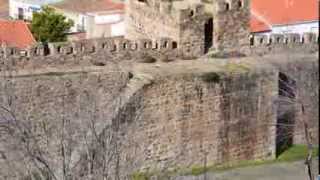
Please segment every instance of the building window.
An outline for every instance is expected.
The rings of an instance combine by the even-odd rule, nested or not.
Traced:
[[[193,17],[194,15],[194,11],[192,9],[189,14],[190,17]]]
[[[172,48],[175,49],[176,49],[178,45],[177,46],[177,42],[173,41],[172,44]]]
[[[24,18],[24,12],[23,8],[18,8],[18,19],[23,20]]]
[[[230,4],[229,3],[225,3],[225,11],[229,11],[230,9]]]
[[[242,8],[243,4],[241,0],[239,0],[237,4],[239,9]]]
[[[318,27],[311,27],[311,30],[310,31],[314,33],[318,33]]]

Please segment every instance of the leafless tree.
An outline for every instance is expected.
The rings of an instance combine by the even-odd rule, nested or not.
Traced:
[[[287,104],[292,106],[293,105],[295,109],[297,109],[299,113],[296,114],[296,116],[300,116],[296,119],[302,122],[298,123],[300,122],[295,122],[294,124],[288,123],[278,124],[276,125],[281,126],[285,128],[290,128],[298,126],[300,124],[302,125],[304,136],[308,150],[306,157],[305,163],[308,170],[308,176],[310,180],[314,180],[315,176],[312,162],[312,158],[314,149],[313,144],[315,134],[311,134],[313,133],[312,129],[310,125],[310,121],[307,116],[305,108],[313,108],[305,104],[304,99],[305,98],[300,92],[300,97],[296,89],[296,84],[284,80],[283,78],[279,77],[279,83],[283,85],[284,86],[279,88],[279,95],[278,102],[281,103],[287,103]],[[285,134],[283,138],[287,140],[286,136],[291,136],[297,135],[296,132],[289,132],[289,134]],[[290,81],[297,82],[298,82],[297,80],[293,79]],[[302,83],[298,85],[302,86]]]
[[[97,99],[94,95],[88,95],[88,99],[84,99],[85,102],[93,102],[88,104],[79,105],[80,116],[84,115],[80,118],[82,126],[80,127],[83,144],[78,145],[83,146],[80,150],[80,158],[74,163],[71,157],[72,151],[74,151],[74,146],[70,142],[71,136],[68,128],[72,128],[67,117],[68,112],[65,109],[68,94],[66,90],[58,97],[54,98],[60,98],[63,111],[57,116],[62,125],[59,128],[58,144],[61,167],[57,167],[50,159],[53,156],[48,156],[47,152],[42,146],[37,134],[31,127],[34,123],[32,117],[32,109],[26,110],[26,116],[20,117],[15,103],[15,93],[10,81],[11,76],[3,81],[6,85],[6,90],[0,100],[0,131],[1,135],[6,134],[1,137],[8,137],[21,147],[17,150],[29,160],[20,163],[28,172],[23,172],[20,167],[21,172],[14,172],[17,177],[22,174],[28,174],[27,179],[51,179],[55,180],[84,179],[101,179],[106,180],[114,174],[117,179],[121,179],[120,174],[120,162],[123,155],[122,152],[123,145],[118,132],[120,124],[116,124],[105,126],[102,132],[100,128],[100,124],[97,120],[96,114],[98,110]],[[301,119],[304,129],[304,133],[308,146],[308,152],[306,160],[306,164],[308,169],[310,180],[313,180],[312,153],[313,149],[312,144],[312,136],[309,123],[306,117],[306,109],[310,107],[305,104],[302,98],[289,98],[292,97],[298,97],[297,92],[289,89],[293,86],[287,82],[283,82],[287,88],[280,90],[284,96],[279,96],[279,101],[299,106],[301,110]],[[123,98],[119,98],[116,103],[114,111],[119,113],[126,110],[124,105],[128,103]],[[133,123],[140,120],[144,107],[139,107],[132,118]],[[293,124],[279,123],[267,125],[271,126],[281,126],[285,128],[292,128]],[[295,135],[289,130],[288,134],[284,134],[282,138],[286,138]],[[121,116],[117,116],[114,123],[121,123]],[[16,170],[15,164],[8,162],[7,165]],[[204,166],[207,166],[206,153],[204,150]],[[0,155],[4,157],[7,156],[0,148]],[[183,156],[183,152],[177,155],[176,160]],[[132,141],[133,146],[139,146],[139,143]],[[35,101],[30,96],[29,102]],[[171,166],[167,165],[164,170]],[[31,82],[30,87],[34,87]],[[1,140],[9,140],[0,138]],[[114,166],[114,170],[110,169]]]
[[[12,147],[0,148],[0,155],[9,161],[11,160],[6,158],[7,155],[21,154],[20,159],[28,159],[23,161],[16,161],[11,163],[7,163],[8,170],[12,170],[13,177],[35,180],[41,179],[58,180],[85,179],[98,179],[109,180],[111,177],[119,180],[124,172],[120,172],[123,168],[123,150],[125,145],[121,140],[120,123],[129,123],[123,121],[121,114],[125,114],[127,103],[131,101],[127,96],[126,92],[121,91],[117,93],[110,104],[112,104],[113,111],[109,118],[114,119],[104,119],[104,121],[113,123],[102,123],[97,117],[99,109],[97,103],[100,97],[96,94],[85,91],[79,94],[79,102],[75,105],[78,109],[74,108],[79,114],[79,123],[75,126],[74,122],[70,121],[70,112],[67,111],[72,103],[69,96],[72,96],[68,90],[68,81],[60,80],[63,84],[60,94],[54,97],[47,97],[44,102],[40,103],[42,107],[50,107],[49,100],[58,101],[62,107],[57,110],[53,110],[56,114],[55,127],[56,135],[50,135],[48,127],[42,127],[40,135],[38,130],[33,129],[36,125],[38,119],[34,119],[33,114],[36,110],[33,103],[40,100],[33,96],[37,90],[32,82],[25,87],[29,92],[28,103],[22,106],[17,106],[16,96],[20,93],[15,92],[16,88],[14,82],[15,76],[6,73],[15,73],[7,71],[1,77],[2,89],[0,93],[0,144],[8,144],[19,148],[11,152]],[[125,117],[131,120],[131,127],[141,118],[143,106],[135,110],[134,117]],[[139,148],[139,143],[131,139],[130,143],[130,147]],[[136,162],[133,159],[126,162],[127,169],[133,166]],[[121,68],[118,63],[114,62],[118,68],[115,73],[127,72]],[[47,142],[56,141],[53,146],[47,147],[43,139]],[[87,74],[83,73],[80,78],[81,83]],[[79,133],[78,135],[73,132]]]

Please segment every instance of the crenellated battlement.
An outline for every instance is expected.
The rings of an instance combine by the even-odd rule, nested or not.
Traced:
[[[244,11],[249,8],[250,8],[250,4],[248,0],[216,0],[215,7],[216,8],[215,11],[217,13],[225,13],[237,11]]]
[[[13,47],[2,47],[1,52],[1,57],[29,57],[45,56],[64,55],[68,55],[72,54],[75,55],[86,54],[90,54],[100,52],[108,53],[113,54],[119,53],[142,52],[150,50],[154,51],[163,52],[171,51],[177,48],[177,43],[169,38],[162,38],[158,40],[154,41],[149,39],[129,40],[122,37],[114,37],[110,38],[92,39],[76,41],[71,42],[51,43],[46,46],[42,44],[39,44],[26,50],[21,50],[17,48]]]
[[[256,35],[251,37],[250,40],[250,46],[251,54],[265,54],[273,52],[282,53],[284,53],[288,51],[292,51],[308,53],[313,52],[319,51],[319,35],[315,33],[304,33],[303,35],[297,34],[271,34],[270,36],[264,35]]]
[[[176,14],[172,14],[177,20],[178,24],[181,24],[186,22],[191,21],[195,19],[202,19],[205,14],[204,4],[195,4],[188,7],[189,8],[181,9],[177,10]]]
[[[213,15],[213,47],[215,51],[246,51],[249,46],[249,40],[248,38],[250,34],[250,0],[214,0],[213,3],[213,11],[212,9]]]
[[[181,45],[169,38],[161,38],[157,40],[144,39],[134,40],[129,40],[121,36],[115,37],[91,39],[69,42],[51,43],[47,45],[39,44],[26,50],[21,50],[17,48],[13,47],[2,46],[0,50],[0,69],[16,68],[23,68],[28,66],[37,67],[53,67],[61,65],[104,65],[106,61],[122,61],[126,60],[131,61],[139,61],[144,56],[148,56],[159,60],[170,57],[170,59],[181,58],[185,57],[180,52],[185,51],[187,47]],[[302,35],[296,34],[273,34],[269,36],[263,35],[255,35],[250,37],[250,51],[247,55],[266,54],[276,52],[280,53],[292,50],[306,52],[314,52],[318,51],[319,35],[314,33],[306,33]]]
[[[277,53],[286,52],[289,50],[308,53],[318,51],[319,35],[311,33],[306,33],[302,35],[296,34],[273,34],[269,36],[263,35],[250,35],[250,0],[213,0],[212,5],[211,14],[206,13],[204,4],[187,1],[149,0],[128,0],[126,15],[126,36],[113,37],[83,40],[70,42],[43,44],[39,44],[27,50],[20,50],[16,48],[3,46],[0,50],[0,69],[12,68],[17,67],[22,68],[30,66],[35,67],[40,67],[66,65],[105,65],[107,61],[139,61],[144,58],[152,58],[158,60],[171,59],[196,59],[209,52],[226,54],[231,53],[235,54],[260,55],[277,52]]]
[[[189,4],[183,1],[173,1],[131,0],[127,0],[126,21],[126,38],[131,39],[143,38],[156,39],[163,37],[167,37],[171,38],[179,44],[180,53],[186,57],[191,58],[204,54],[204,24],[209,17],[206,16],[204,5],[200,3],[193,4]]]
[[[319,38],[318,34],[314,33],[304,33],[303,35],[290,33],[291,34],[271,34],[270,36],[264,35],[256,35],[252,37],[251,42],[251,46],[258,46],[273,45],[286,44],[290,45],[301,44],[314,44],[319,42]]]
[[[148,58],[149,57],[159,60],[169,57],[175,59],[178,55],[177,41],[176,42],[169,38],[163,38],[153,41],[149,39],[129,40],[122,37],[111,37],[109,38],[91,39],[78,41],[58,43],[51,43],[47,45],[39,44],[26,50],[21,50],[17,48],[3,46],[0,50],[0,69],[24,68],[29,66],[34,68],[37,67],[53,67],[61,65],[104,65],[106,61],[139,61],[144,57]]]
[[[198,178],[194,176],[185,176],[188,169],[203,164],[203,160],[212,166],[230,165],[245,161],[264,160],[272,160],[276,157],[279,147],[278,143],[290,130],[290,140],[292,144],[305,144],[301,122],[305,121],[310,124],[312,137],[319,138],[318,119],[319,59],[316,54],[319,50],[319,34],[312,33],[298,34],[278,34],[264,35],[252,34],[250,30],[250,0],[213,0],[205,13],[204,5],[194,4],[194,0],[127,0],[128,5],[125,27],[126,36],[111,37],[52,43],[40,43],[28,49],[21,49],[0,44],[0,108],[0,123],[7,127],[0,142],[0,179],[28,179],[36,176],[49,178],[53,175],[57,175],[55,179],[62,179],[63,174],[68,174],[69,179],[104,179],[107,172],[109,179],[131,179],[132,175],[152,175],[151,179],[171,179]],[[35,159],[16,146],[35,148],[31,145],[36,145],[37,152],[44,152],[40,157],[50,168],[40,169],[28,163]],[[286,103],[279,103],[284,97],[291,101],[303,100],[304,104],[308,105],[304,116],[296,106],[290,106]],[[279,127],[274,124],[285,122],[290,118],[290,129],[278,134]],[[61,167],[64,159],[68,159],[67,168]],[[86,167],[90,159],[91,168]],[[168,174],[168,170],[179,170]],[[191,4],[178,4],[184,1]]]

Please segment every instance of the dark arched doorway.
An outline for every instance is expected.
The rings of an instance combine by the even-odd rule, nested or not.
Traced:
[[[276,141],[276,155],[278,156],[287,149],[292,146],[293,142],[294,129],[295,119],[295,108],[294,103],[296,100],[296,94],[297,88],[296,81],[285,74],[281,72],[280,71],[278,78],[278,91],[279,97],[277,111],[277,118]]]
[[[205,24],[205,40],[204,45],[205,43],[204,48],[205,48],[204,51],[206,54],[212,46],[213,42],[213,18],[211,18],[207,20]]]

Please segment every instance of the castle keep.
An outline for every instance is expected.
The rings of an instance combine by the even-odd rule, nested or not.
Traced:
[[[214,0],[211,11],[205,12],[204,3],[192,3],[189,1],[166,1],[136,0],[129,0],[127,6],[127,22],[126,37],[130,39],[141,38],[147,37],[152,39],[156,39],[162,37],[169,37],[178,42],[180,52],[182,56],[198,56],[207,52],[211,48],[217,51],[243,51],[249,47],[250,0],[234,0],[230,1],[222,0]]]
[[[127,9],[127,33],[125,37],[101,38],[70,42],[52,43],[48,45],[40,44],[24,51],[17,48],[4,46],[0,48],[0,108],[0,126],[0,143],[0,179],[8,179],[27,178],[37,173],[53,176],[60,180],[65,177],[83,180],[92,179],[123,180],[130,179],[132,174],[139,172],[157,172],[203,166],[204,162],[210,165],[231,165],[240,161],[274,159],[283,145],[283,139],[292,144],[305,144],[302,118],[308,121],[314,142],[318,140],[319,94],[318,34],[308,33],[302,35],[294,34],[273,34],[269,36],[249,36],[250,0],[216,0],[212,2],[212,8],[206,10],[203,3],[193,3],[188,1],[128,0]],[[283,96],[292,103],[302,99],[306,106],[306,115],[301,115],[301,110],[297,104],[286,104],[285,109],[279,102]],[[282,129],[275,125],[288,122],[290,128]],[[36,148],[24,150],[31,145]],[[17,125],[19,131],[14,130]]]

